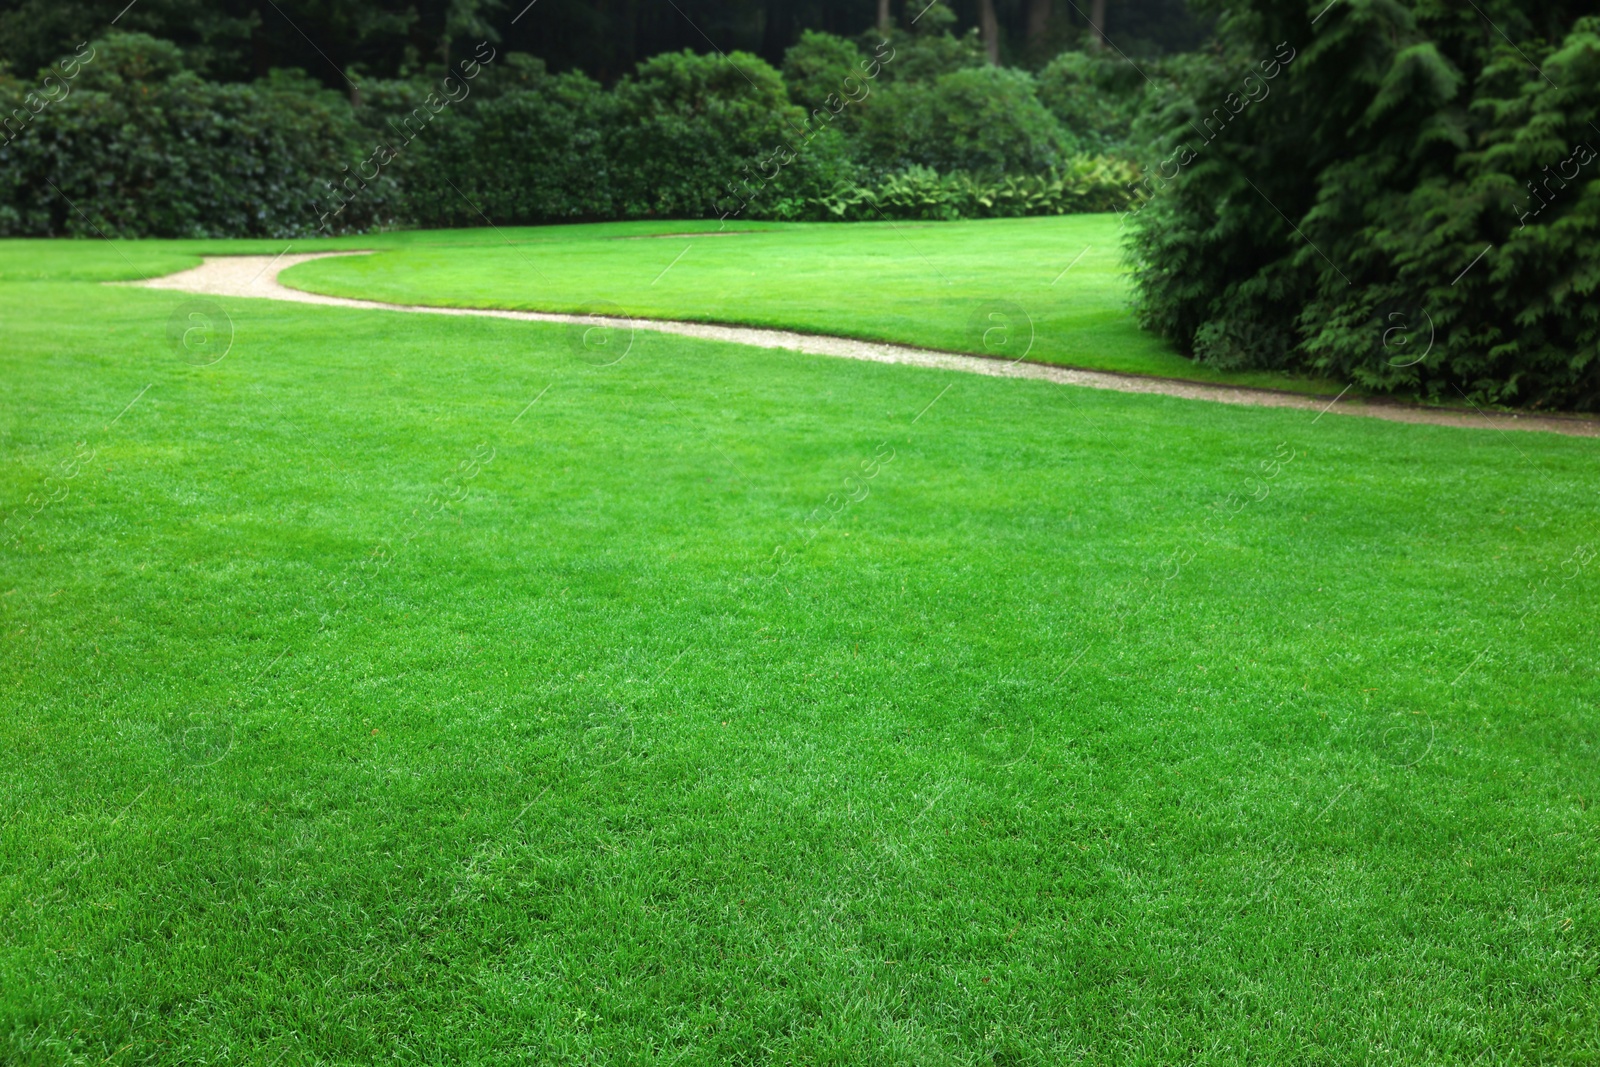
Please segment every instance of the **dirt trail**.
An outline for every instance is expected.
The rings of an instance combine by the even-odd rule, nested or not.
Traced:
[[[1321,413],[1364,416],[1402,422],[1484,429],[1541,431],[1582,436],[1600,436],[1600,419],[1491,412],[1469,412],[1396,403],[1355,400],[1085,370],[1034,363],[1017,363],[906,346],[771,329],[716,325],[677,321],[487,309],[474,309],[402,305],[321,295],[286,287],[277,280],[281,270],[325,256],[371,254],[362,251],[288,255],[207,257],[201,267],[137,284],[146,287],[217,296],[265,298],[320,305],[401,312],[489,317],[513,320],[620,327],[820,355],[1035,380],[1130,393],[1153,394],[1239,405],[1288,408]]]

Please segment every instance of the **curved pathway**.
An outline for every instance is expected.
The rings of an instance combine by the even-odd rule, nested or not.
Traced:
[[[328,256],[371,254],[367,252],[332,252],[289,255],[207,257],[200,267],[133,285],[216,296],[255,297],[341,307],[416,313],[475,316],[539,322],[596,325],[645,330],[811,354],[1036,380],[1130,393],[1154,394],[1224,403],[1363,416],[1402,422],[1504,430],[1525,430],[1600,437],[1600,419],[1494,412],[1471,412],[1393,402],[1342,399],[1278,391],[1077,369],[1030,362],[1019,363],[901,345],[772,329],[717,325],[678,321],[520,311],[402,305],[322,295],[290,288],[277,281],[279,272],[291,266]]]

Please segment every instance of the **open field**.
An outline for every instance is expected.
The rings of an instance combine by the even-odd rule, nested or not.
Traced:
[[[1595,594],[1600,442],[1233,407],[815,357],[637,332],[620,361],[600,360],[565,326],[216,299],[97,284],[184,269],[200,251],[278,253],[281,244],[214,242],[0,242],[0,905],[0,1058],[7,1062],[856,1063],[1594,1062],[1600,1055]],[[285,280],[345,296],[563,310],[611,299],[633,314],[756,322],[958,348],[985,270],[983,224],[926,230],[842,226],[720,238],[673,240],[580,241],[574,229],[362,238],[385,255],[304,264]],[[1127,322],[1112,251],[1070,219],[986,224],[1038,228],[1039,261],[1007,296],[1035,316],[1041,358],[1162,374],[1175,358]],[[185,349],[192,312],[221,327]]]

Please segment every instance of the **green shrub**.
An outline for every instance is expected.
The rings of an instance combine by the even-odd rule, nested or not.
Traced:
[[[1125,144],[1129,139],[1133,122],[1141,110],[1147,83],[1139,70],[1117,56],[1067,50],[1051,60],[1038,74],[1038,98],[1080,145],[1101,151]]]
[[[610,140],[610,175],[618,212],[628,217],[663,216],[701,216],[728,210],[733,197],[747,197],[765,178],[759,165],[801,128],[802,112],[790,103],[779,73],[757,56],[737,51],[725,57],[684,52],[659,55],[640,64],[635,75],[623,80],[615,89],[616,120]]]
[[[805,215],[808,200],[860,176],[848,143],[837,128],[813,121],[808,132],[799,110],[787,105],[773,69],[743,53],[727,58],[680,53],[651,60],[612,94],[580,74],[549,75],[541,61],[511,55],[448,120],[436,122],[415,143],[398,175],[405,188],[410,217],[429,226],[535,223],[566,220],[722,215],[790,220]],[[373,114],[408,109],[418,88],[414,83],[388,83],[374,97]]]
[[[987,217],[1123,209],[1134,171],[1108,160],[1072,157],[1058,122],[1037,102],[1031,75],[974,63],[975,49],[945,32],[934,12],[925,31],[869,41],[870,48],[824,34],[808,34],[786,58],[790,84],[757,57],[680,53],[654,57],[609,92],[579,73],[552,75],[538,59],[496,55],[485,45],[446,81],[439,71],[404,79],[363,79],[359,102],[318,87],[302,75],[278,73],[257,83],[218,85],[198,79],[174,44],[139,35],[111,34],[72,81],[72,92],[45,107],[28,94],[38,85],[0,76],[0,99],[31,110],[11,122],[15,136],[0,148],[0,233],[147,236],[297,236],[401,225],[452,226],[671,216],[778,219]],[[789,102],[821,94],[807,112]]]
[[[816,203],[832,190],[859,184],[864,178],[864,170],[856,161],[854,147],[838,127],[823,127],[809,137],[793,136],[779,152],[780,161],[786,153],[792,160],[757,188],[744,194],[742,211],[736,199],[731,198],[724,206],[730,216],[789,221],[819,218]],[[774,166],[769,162],[763,169],[772,174]]]
[[[1011,217],[1117,211],[1128,207],[1128,188],[1136,174],[1136,168],[1126,161],[1103,157],[1079,157],[1043,173],[986,177],[964,171],[941,175],[927,167],[913,166],[870,185],[846,185],[812,201],[811,218],[844,220],[901,219],[948,220],[963,218]]]
[[[1024,71],[985,66],[942,73],[930,85],[897,80],[876,94],[862,106],[861,135],[865,158],[886,170],[918,165],[940,170],[1042,171],[1059,163],[1073,147],[1061,127],[1035,96],[1033,77]]]
[[[1215,57],[1204,54],[1181,54],[1140,60],[1137,67],[1115,53],[1074,51],[1059,53],[1038,74],[1038,98],[1085,150],[1148,155],[1170,128],[1173,103],[1183,100],[1184,88],[1214,69]]]
[[[1600,239],[1600,165],[1577,162],[1600,143],[1600,21],[1583,19],[1557,45],[1541,44],[1533,33],[1559,16],[1559,5],[1483,1],[1484,14],[1518,43],[1484,35],[1454,12],[1421,3],[1337,4],[1313,28],[1304,5],[1288,0],[1255,0],[1222,23],[1234,65],[1197,80],[1169,112],[1171,145],[1188,144],[1193,159],[1133,218],[1135,271],[1143,320],[1202,358],[1241,365],[1301,367],[1373,388],[1445,398],[1589,409],[1600,407],[1600,311],[1594,255]],[[1270,59],[1281,46],[1297,56],[1259,102],[1240,108],[1223,129],[1202,138],[1195,123],[1241,92],[1241,73]],[[1559,170],[1537,214],[1522,218],[1530,181],[1548,182],[1546,167]]]
[[[853,42],[830,34],[808,30],[803,33],[800,40],[785,52],[782,74],[791,101],[808,113],[817,108],[823,107],[830,95],[842,95],[847,92],[846,81],[859,82],[870,68],[862,65],[868,61],[868,55]],[[854,113],[847,113],[851,122],[854,117]]]
[[[930,82],[947,73],[984,66],[987,61],[976,28],[959,38],[949,31],[958,18],[943,2],[933,2],[924,7],[919,3],[920,15],[908,7],[904,14],[907,22],[916,15],[916,22],[904,28],[892,28],[887,38],[894,58],[886,67],[886,75],[889,81],[922,83]],[[871,34],[874,41],[879,39],[876,34]]]
[[[281,73],[252,85],[216,85],[183,70],[176,46],[144,35],[114,34],[92,43],[93,56],[75,80],[70,93],[41,112],[0,150],[0,234],[35,236],[70,234],[134,237],[291,236],[314,232],[318,223],[312,197],[362,156],[364,134],[341,96],[317,88],[305,77]],[[364,228],[388,221],[393,204],[380,192],[355,206],[343,225]],[[22,105],[27,90],[16,82],[0,87],[0,108],[6,115]]]
[[[1313,366],[1374,388],[1533,406],[1600,410],[1600,103],[1600,18],[1580,21],[1558,46],[1523,40],[1518,49],[1502,44],[1476,80],[1462,123],[1471,131],[1453,160],[1453,174],[1425,176],[1410,189],[1377,191],[1364,207],[1350,201],[1364,192],[1357,176],[1335,170],[1349,217],[1363,219],[1367,230],[1350,250],[1372,264],[1353,276],[1352,292],[1322,294],[1304,314],[1305,351]],[[1400,58],[1390,90],[1412,92],[1433,72]],[[1414,343],[1403,348],[1382,334],[1402,320]],[[1421,352],[1431,332],[1435,344],[1424,359]]]
[[[442,115],[411,143],[415,153],[399,176],[404,186],[409,217],[422,226],[479,226],[486,216],[496,224],[524,224],[614,217],[617,212],[607,138],[615,123],[614,99],[580,72],[550,75],[541,60],[512,54],[484,72],[472,96],[450,114]],[[378,115],[389,108],[374,106],[368,109]]]

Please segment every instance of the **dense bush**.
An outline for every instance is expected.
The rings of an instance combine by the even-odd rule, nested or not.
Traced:
[[[771,175],[769,180],[740,179],[738,196],[731,195],[722,202],[718,215],[787,221],[826,219],[826,214],[820,206],[823,197],[837,189],[853,187],[866,179],[866,172],[858,163],[854,147],[840,128],[824,127],[808,134],[792,136],[776,154],[766,157],[772,161],[760,169]],[[786,157],[793,157],[780,168],[776,165]]]
[[[28,98],[37,90],[12,79],[0,85],[0,111],[12,117],[9,141],[0,147],[0,232],[13,235],[229,236],[296,235],[314,232],[318,221],[310,203],[319,184],[334,180],[361,157],[365,135],[342,96],[318,88],[302,76],[284,74],[250,85],[209,83],[182,69],[177,47],[143,35],[118,35],[93,43],[75,76],[36,114]],[[393,196],[377,190],[350,211],[344,225],[366,228],[392,219]]]
[[[641,63],[635,76],[623,80],[615,90],[617,114],[610,141],[612,161],[611,181],[623,215],[697,216],[713,213],[735,188],[734,182],[761,179],[754,167],[799,126],[804,113],[791,103],[779,73],[756,56],[739,52],[723,57],[685,52],[660,55]]]
[[[912,167],[869,186],[843,186],[812,202],[812,209],[803,217],[840,220],[905,219],[948,220],[962,218],[1010,217],[1115,211],[1128,206],[1127,186],[1136,178],[1136,166],[1125,161],[1106,158],[1078,158],[1066,167],[1037,174],[1011,175],[989,178],[960,171],[943,175],[924,167]]]
[[[1124,205],[1131,177],[1101,160],[1073,158],[1070,138],[1037,97],[1031,74],[984,65],[975,40],[948,33],[949,11],[936,6],[915,29],[853,40],[808,32],[785,59],[786,77],[755,56],[672,53],[654,57],[609,90],[579,73],[553,75],[537,59],[496,53],[486,44],[450,70],[401,80],[363,79],[356,99],[318,88],[300,75],[279,73],[255,83],[218,85],[199,79],[175,45],[144,36],[117,34],[84,49],[91,58],[62,86],[63,70],[52,71],[46,100],[22,81],[0,78],[0,97],[18,110],[0,154],[0,232],[11,234],[107,233],[128,236],[243,236],[354,232],[389,225],[449,226],[672,216],[787,219],[972,217],[1108,209]]]
[[[950,30],[956,19],[953,12],[942,3],[932,3],[922,9],[915,22],[909,26],[891,29],[886,39],[895,58],[884,67],[884,76],[888,81],[926,83],[951,72],[979,67],[985,64],[983,47],[975,30],[957,38]]]
[[[1128,141],[1134,121],[1140,112],[1147,83],[1140,70],[1118,57],[1079,51],[1066,51],[1052,59],[1038,74],[1038,98],[1080,145],[1097,150],[1120,146]]]
[[[619,210],[611,169],[614,157],[606,136],[615,123],[615,99],[582,73],[549,74],[541,61],[515,54],[496,60],[477,81],[475,91],[455,112],[441,116],[413,140],[395,175],[405,191],[408,219],[415,224],[436,227],[484,225],[485,216],[500,225],[615,217]],[[413,83],[394,83],[368,108],[373,115],[410,111],[418,91]]]
[[[1035,95],[1032,75],[1019,70],[987,66],[948,71],[927,84],[897,80],[862,104],[861,135],[864,149],[873,159],[893,167],[920,165],[942,170],[1035,172],[1054,166],[1069,153],[1069,144],[1060,126]]]
[[[782,72],[791,101],[807,113],[824,106],[830,95],[844,96],[871,71],[873,81],[882,70],[873,70],[866,53],[854,42],[826,33],[808,30],[785,54]],[[846,123],[852,122],[858,111],[847,109],[840,114]]]
[[[697,217],[720,215],[785,219],[804,217],[807,202],[858,176],[858,168],[838,131],[824,127],[806,133],[803,111],[789,104],[781,78],[760,59],[740,53],[724,58],[686,53],[657,56],[609,94],[580,74],[549,75],[538,61],[509,56],[500,82],[463,103],[458,114],[436,123],[415,142],[406,166],[395,172],[407,191],[410,218],[423,225],[480,225],[486,217],[504,225],[588,218]]]
[[[1541,43],[1534,30],[1561,24],[1566,5],[1480,0],[1483,15],[1511,39],[1485,32],[1479,15],[1432,4],[1350,0],[1330,8],[1316,26],[1299,0],[1253,0],[1221,23],[1233,66],[1199,78],[1168,108],[1169,164],[1150,187],[1154,197],[1133,216],[1136,272],[1144,321],[1207,361],[1236,366],[1290,366],[1355,381],[1370,388],[1531,405],[1600,409],[1600,277],[1595,258],[1600,229],[1600,21],[1573,22],[1556,43]],[[1284,54],[1294,56],[1273,79],[1265,74]]]
[[[1215,57],[1200,52],[1143,59],[1136,66],[1117,54],[1102,51],[1064,51],[1049,61],[1038,74],[1038,98],[1084,151],[1142,154],[1166,132],[1156,118],[1168,112],[1175,99],[1182,98],[1185,88],[1215,64]]]

